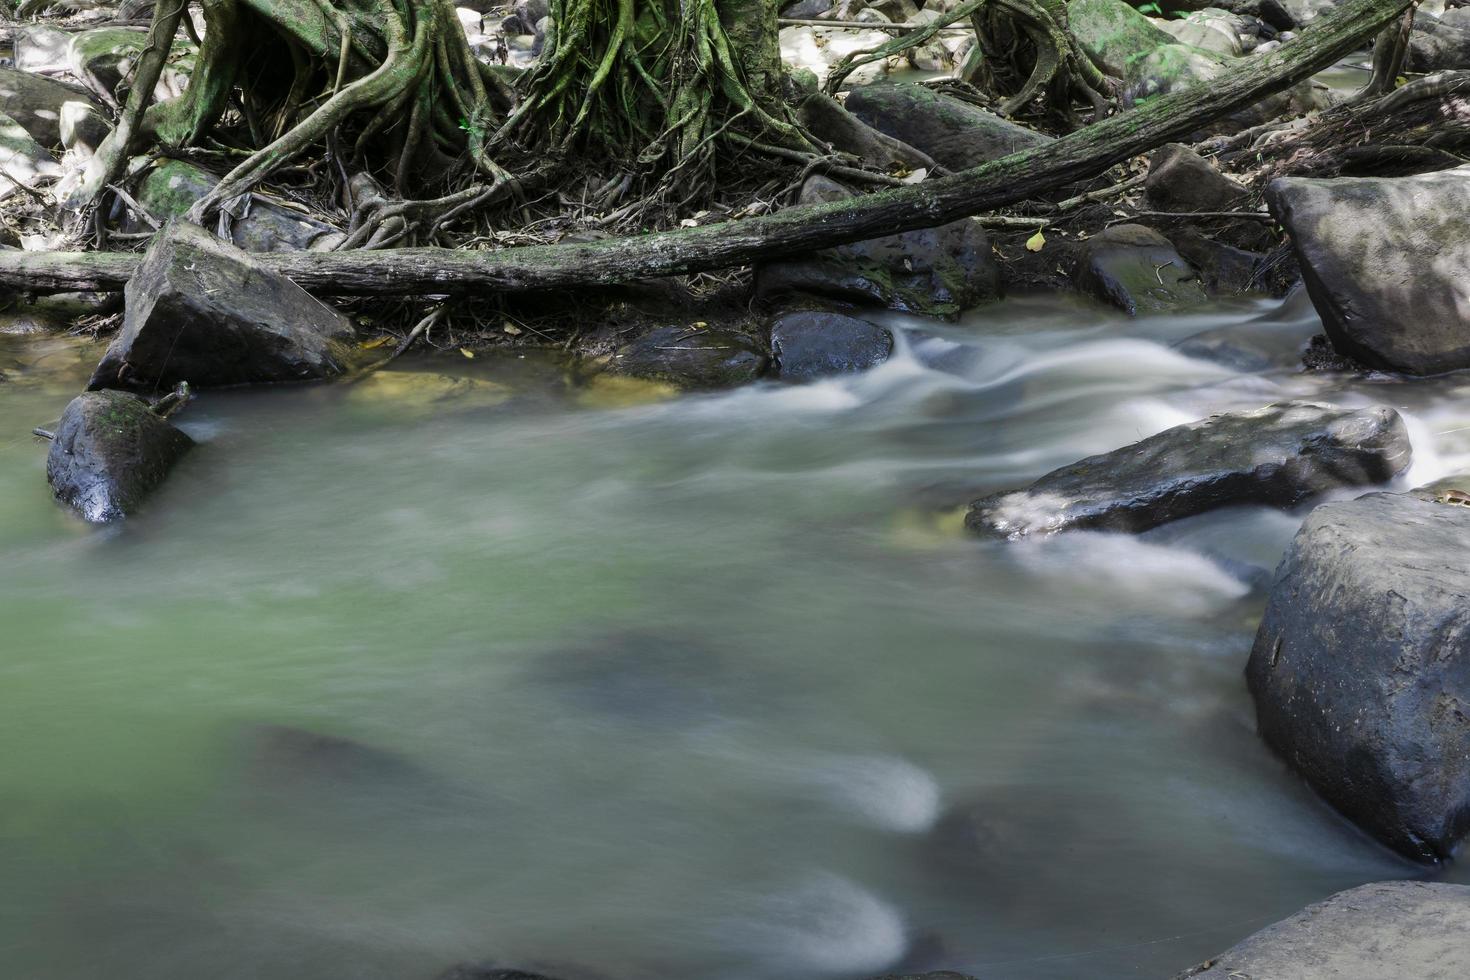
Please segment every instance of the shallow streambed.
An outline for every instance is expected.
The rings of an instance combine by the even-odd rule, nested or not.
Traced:
[[[53,420],[84,379],[98,350],[73,341],[0,336],[0,623],[0,727],[10,748],[0,778],[0,971],[4,976],[133,980],[427,980],[457,960],[482,959],[625,980],[868,976],[899,964],[1009,977],[1167,976],[1311,901],[1363,881],[1417,874],[1342,825],[1259,745],[1241,675],[1267,576],[1301,518],[1257,508],[1225,511],[1131,538],[1084,534],[1016,546],[965,538],[949,506],[1207,413],[1301,396],[1399,407],[1415,436],[1414,484],[1470,464],[1466,381],[1372,382],[1297,375],[1295,348],[1318,327],[1305,302],[1240,304],[1197,317],[1130,321],[1082,305],[1017,298],[950,325],[906,321],[901,356],[860,378],[645,402],[633,388],[571,389],[557,363],[532,356],[422,359],[373,384],[206,394],[181,419],[201,443],[139,517],[113,532],[84,529],[52,505],[32,427]],[[1254,348],[1238,370],[1172,350],[1175,342],[1215,329]],[[267,725],[348,737],[379,751],[359,753]]]

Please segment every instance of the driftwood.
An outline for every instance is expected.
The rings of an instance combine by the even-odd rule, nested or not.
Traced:
[[[421,248],[325,253],[275,253],[258,256],[261,263],[312,292],[329,295],[491,294],[595,286],[747,265],[903,231],[932,227],[1037,197],[1066,184],[1094,177],[1109,167],[1196,130],[1208,122],[1256,102],[1327,67],[1403,14],[1412,0],[1346,0],[1277,52],[1241,61],[1224,79],[1171,93],[1143,106],[1085,127],[1068,136],[956,174],[846,200],[789,209],[754,218],[593,243],[573,243],[484,251]],[[121,289],[140,259],[135,254],[0,252],[0,290],[37,293]]]

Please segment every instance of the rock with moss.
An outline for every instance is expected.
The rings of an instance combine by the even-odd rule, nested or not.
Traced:
[[[1020,126],[988,111],[914,83],[890,83],[861,86],[849,95],[845,104],[848,110],[865,124],[926,154],[945,167],[954,170],[967,169],[1020,150],[1050,142],[1052,138]]]
[[[1077,289],[1132,315],[1176,312],[1201,305],[1208,299],[1197,272],[1161,233],[1140,225],[1126,224],[1109,228],[1088,240],[1079,251],[1074,280]]]
[[[49,150],[61,147],[60,117],[63,105],[73,100],[96,105],[95,98],[83,88],[36,74],[0,67],[0,107],[38,143]]]
[[[109,390],[83,393],[68,404],[55,431],[47,461],[47,476],[56,498],[91,523],[109,523],[134,513],[143,500],[163,481],[176,462],[193,446],[193,440],[153,412],[145,400],[127,392]]]
[[[1246,26],[1241,17],[1219,8],[1207,8],[1191,13],[1183,19],[1164,19],[1156,22],[1159,27],[1181,44],[1220,55],[1234,57],[1244,53],[1241,37],[1246,30]]]
[[[68,47],[67,58],[71,73],[105,101],[121,103],[126,97],[126,84],[142,52],[147,45],[148,32],[143,29],[111,27],[103,27],[85,31],[72,36]],[[165,67],[154,90],[154,98],[161,101],[180,96],[187,84],[187,70],[192,64],[192,46],[179,41],[172,48],[169,65]]]
[[[967,218],[936,228],[902,233],[820,251],[804,257],[767,264],[757,268],[756,287],[763,301],[801,294],[949,319],[966,309],[1000,297],[1003,279],[985,230],[976,221]],[[823,176],[812,176],[803,186],[798,203],[806,204],[845,199],[853,194],[849,189]]]
[[[735,387],[757,380],[765,373],[770,361],[768,353],[759,342],[739,330],[690,325],[657,328],[621,346],[613,352],[605,367],[608,372],[670,384],[683,389],[717,389]]]
[[[121,388],[143,391],[170,389],[180,382],[203,387],[317,380],[343,373],[355,356],[355,330],[348,319],[283,276],[268,271],[247,253],[218,240],[197,226],[175,220],[156,236],[125,290],[125,322],[90,380],[90,389]]]

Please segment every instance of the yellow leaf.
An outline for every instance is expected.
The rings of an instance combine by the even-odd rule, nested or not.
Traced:
[[[474,352],[466,348],[462,347],[458,349],[462,355],[466,358],[473,359],[475,356]]]
[[[362,349],[367,350],[375,349],[383,346],[391,342],[394,338],[388,335],[384,335],[372,340],[366,341],[360,345]]]
[[[506,322],[503,326],[503,332],[512,336],[518,336],[523,332],[520,328],[509,322]]]
[[[1038,230],[1025,244],[1027,250],[1033,252],[1037,252],[1041,251],[1045,244],[1045,238],[1042,231]]]

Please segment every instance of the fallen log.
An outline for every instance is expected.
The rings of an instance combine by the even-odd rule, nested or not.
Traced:
[[[759,217],[591,243],[567,243],[489,251],[419,248],[323,253],[303,252],[262,254],[261,263],[313,292],[326,295],[491,294],[596,286],[741,266],[904,231],[932,227],[1037,197],[1068,183],[1093,177],[1111,166],[1193,132],[1210,121],[1254,103],[1331,65],[1400,16],[1413,0],[1346,0],[1277,52],[1240,61],[1227,76],[1208,85],[1191,86],[1083,128],[1063,138],[952,175],[840,201],[792,208]],[[36,293],[122,289],[139,259],[135,254],[0,252],[0,292]]]

